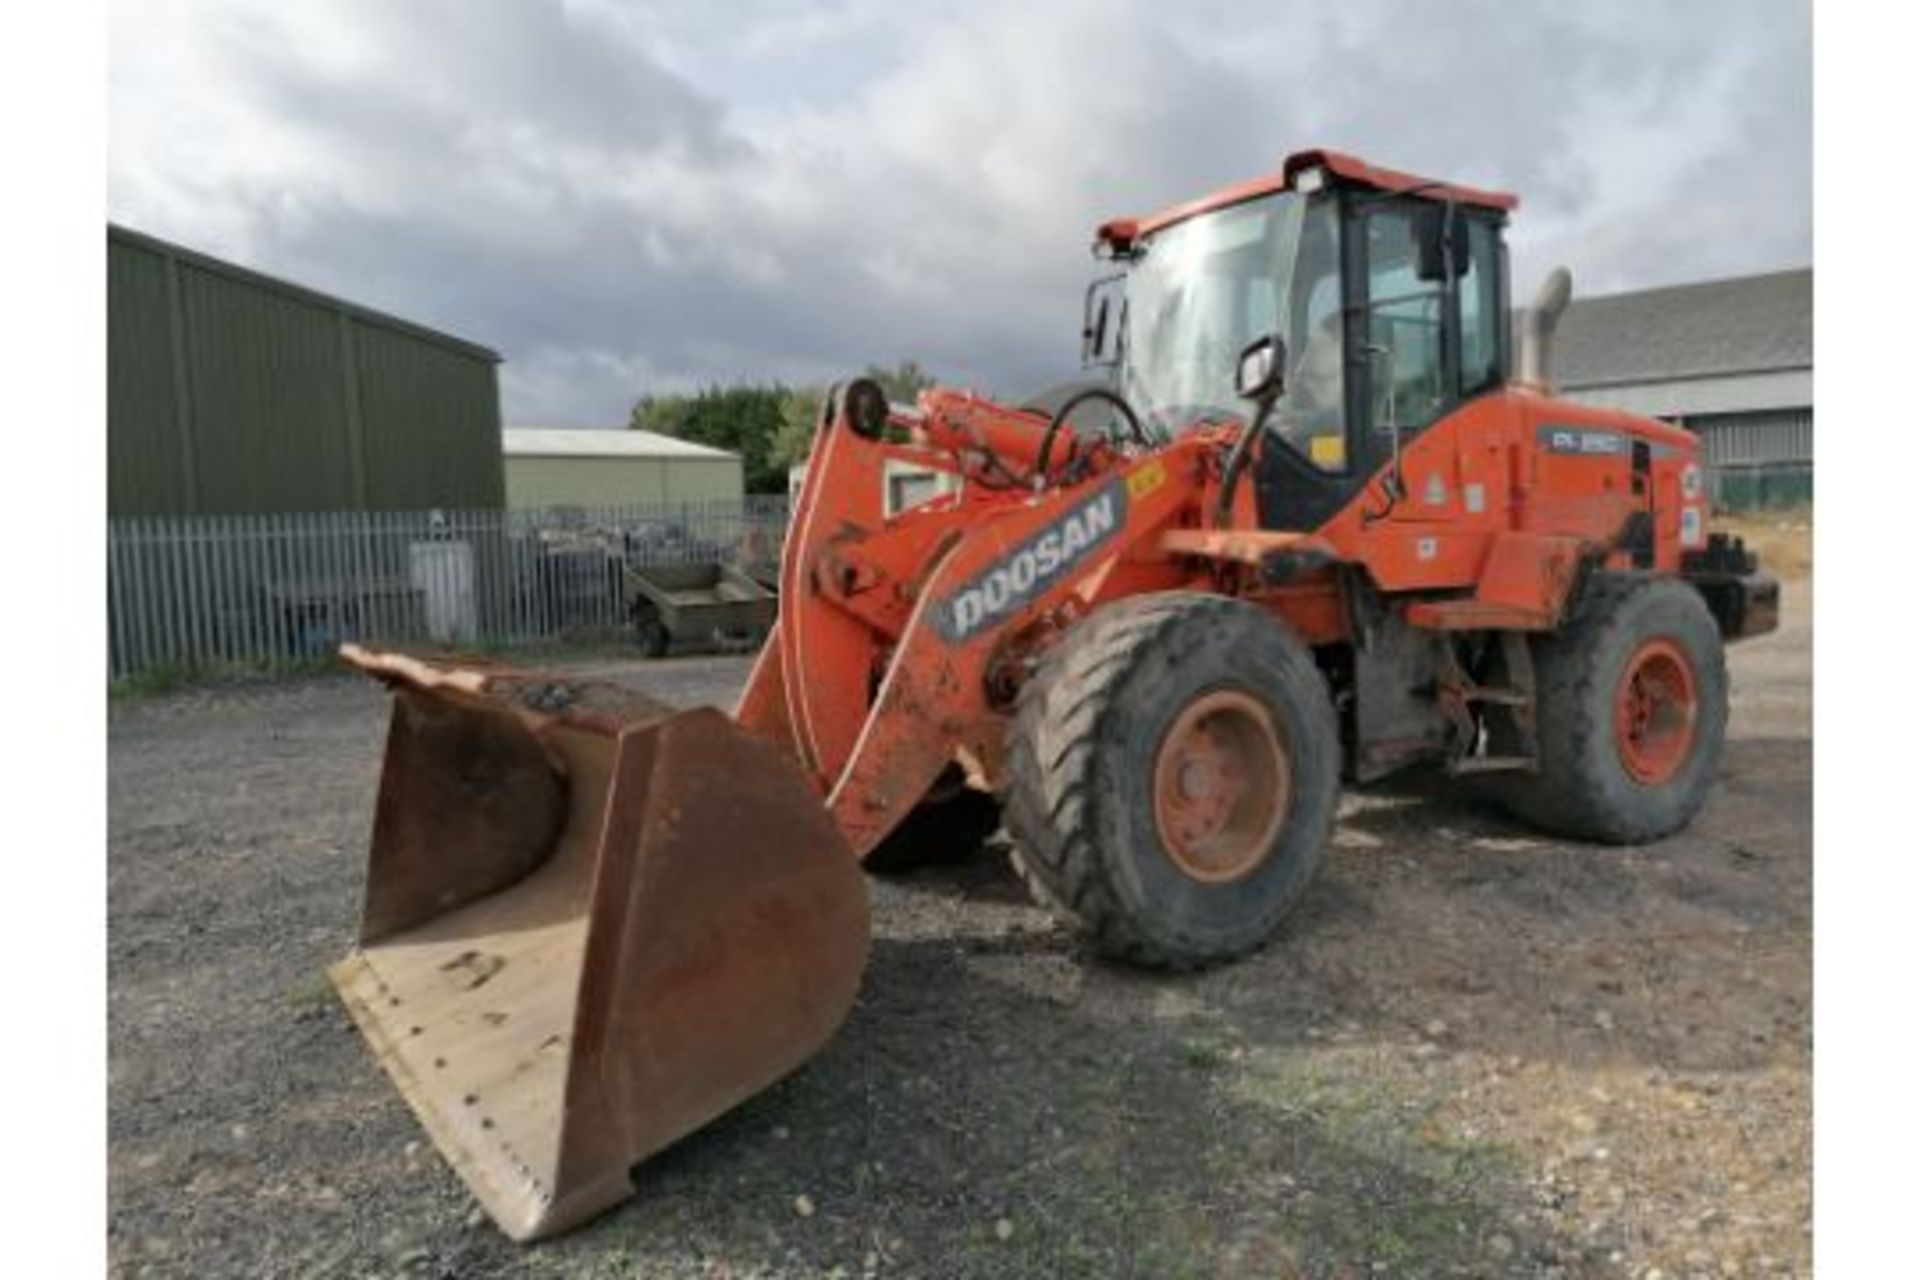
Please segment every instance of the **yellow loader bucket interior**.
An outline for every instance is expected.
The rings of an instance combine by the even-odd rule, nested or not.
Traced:
[[[537,1239],[581,1222],[631,1194],[631,1166],[769,1085],[815,1053],[849,1012],[865,961],[869,920],[864,876],[824,806],[792,762],[712,709],[675,711],[620,686],[498,670],[445,668],[349,646],[342,655],[396,691],[376,814],[359,948],[331,971],[334,984],[381,1062],[443,1152],[501,1228],[517,1240]]]

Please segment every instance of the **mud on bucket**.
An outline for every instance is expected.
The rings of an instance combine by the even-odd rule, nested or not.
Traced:
[[[576,1225],[630,1195],[629,1167],[781,1078],[817,1051],[849,1012],[867,953],[866,882],[832,819],[794,763],[711,708],[678,713],[619,686],[488,670],[451,670],[351,647],[342,655],[396,690],[374,830],[359,948],[330,973],[356,1023],[441,1150],[502,1229],[516,1240],[532,1240]]]

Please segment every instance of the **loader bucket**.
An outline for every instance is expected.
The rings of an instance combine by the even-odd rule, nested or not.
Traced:
[[[713,710],[674,711],[619,686],[487,669],[449,669],[349,646],[342,655],[396,691],[376,814],[358,949],[331,971],[332,981],[380,1061],[444,1154],[500,1227],[515,1240],[534,1240],[578,1224],[631,1195],[630,1167],[769,1085],[818,1051],[849,1011],[866,957],[869,914],[863,874],[817,794],[789,759]]]

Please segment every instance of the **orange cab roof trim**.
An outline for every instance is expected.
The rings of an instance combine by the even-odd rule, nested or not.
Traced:
[[[1318,167],[1347,182],[1386,192],[1418,192],[1422,197],[1471,204],[1507,212],[1519,205],[1516,194],[1441,182],[1401,171],[1375,166],[1347,153],[1322,149],[1297,152],[1287,157],[1280,172],[1253,179],[1144,217],[1113,219],[1099,226],[1096,236],[1119,247],[1197,214],[1223,208],[1291,187],[1299,171]]]

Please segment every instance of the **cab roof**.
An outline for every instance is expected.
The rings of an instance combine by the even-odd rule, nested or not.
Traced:
[[[1222,189],[1208,195],[1143,217],[1111,219],[1096,230],[1096,239],[1122,251],[1138,239],[1193,216],[1292,188],[1298,175],[1307,169],[1320,168],[1337,182],[1387,193],[1414,194],[1422,198],[1474,205],[1505,212],[1518,206],[1518,197],[1510,193],[1458,185],[1373,165],[1359,157],[1333,150],[1315,149],[1292,153],[1285,160],[1281,171]]]

